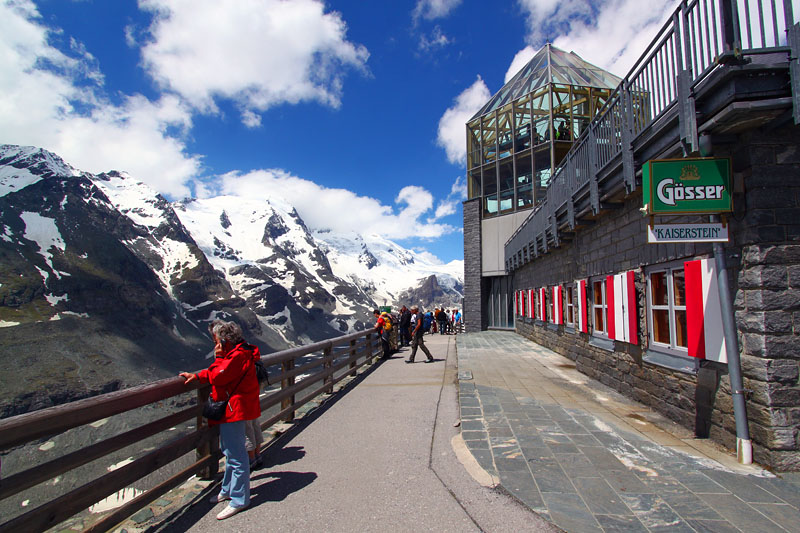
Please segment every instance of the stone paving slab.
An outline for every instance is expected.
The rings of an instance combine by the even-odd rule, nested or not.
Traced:
[[[737,465],[734,457],[707,443],[699,443],[687,430],[680,428],[646,407],[577,372],[569,360],[514,333],[493,331],[461,335],[457,337],[462,434],[467,446],[482,467],[499,478],[501,485],[525,505],[568,532],[698,532],[759,531],[800,532],[800,476],[793,474],[776,476],[758,467]]]

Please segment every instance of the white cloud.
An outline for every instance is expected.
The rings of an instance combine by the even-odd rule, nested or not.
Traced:
[[[466,122],[491,98],[491,93],[483,80],[478,76],[477,80],[460,94],[456,98],[453,106],[447,109],[439,120],[437,144],[445,149],[449,161],[454,164],[462,165],[466,164]]]
[[[512,79],[534,56],[537,51],[536,49],[529,45],[518,52],[513,59],[504,77],[504,83],[506,83]]]
[[[179,135],[185,134],[191,126],[191,115],[176,97],[165,97],[153,102],[140,95],[126,96],[119,105],[110,104],[102,93],[103,76],[97,69],[95,60],[80,43],[70,40],[69,45],[71,56],[49,44],[51,38],[60,37],[60,30],[46,27],[32,1],[0,2],[0,92],[0,142],[39,146],[53,151],[78,168],[96,173],[113,169],[125,170],[162,192],[178,196],[189,194],[186,181],[197,174],[200,167],[199,157],[185,154],[185,146]]]
[[[462,0],[418,0],[412,13],[412,17],[415,23],[421,18],[428,20],[446,17],[451,11],[460,5]]]
[[[509,68],[506,81],[524,65],[524,57],[538,50],[547,41],[568,52],[573,51],[587,61],[620,76],[625,76],[678,4],[680,0],[672,0],[656,3],[651,2],[644,6],[640,0],[608,0],[601,2],[585,0],[518,0],[521,8],[527,14],[529,46],[519,52]]]
[[[277,104],[315,101],[334,107],[339,107],[342,90],[342,79],[348,67],[363,71],[369,54],[366,48],[346,40],[347,26],[338,12],[325,12],[325,5],[317,0],[139,0],[140,7],[155,14],[149,31],[151,39],[141,50],[145,67],[159,85],[176,92],[197,108],[205,112],[216,112],[215,100],[222,98],[234,100],[243,110],[263,111]]]
[[[422,220],[422,216],[431,210],[434,198],[427,190],[417,186],[406,186],[398,194],[395,201],[397,209],[383,204],[376,199],[358,195],[352,191],[324,187],[281,170],[270,169],[253,171],[248,173],[231,172],[220,177],[216,190],[206,190],[206,195],[227,194],[255,198],[282,198],[295,208],[308,226],[314,229],[328,229],[338,233],[356,232],[364,234],[375,233],[391,239],[403,240],[413,236],[431,239],[457,231],[455,227]]]
[[[419,37],[418,47],[421,52],[429,52],[435,49],[444,47],[454,42],[444,34],[439,26],[437,24],[431,32],[430,36],[423,34]]]
[[[242,122],[246,127],[251,128],[256,128],[260,126],[262,122],[262,116],[250,110],[244,110],[242,113]]]
[[[467,199],[467,190],[466,181],[463,176],[458,176],[452,186],[448,197],[440,202],[435,211],[433,220],[437,220],[446,216],[454,214],[457,212],[457,208],[460,203]]]

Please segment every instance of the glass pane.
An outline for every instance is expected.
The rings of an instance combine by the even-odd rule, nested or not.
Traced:
[[[514,193],[513,188],[512,190],[508,190],[500,192],[499,207],[501,212],[510,211],[513,207]]]
[[[653,309],[653,338],[655,342],[657,342],[669,345],[670,341],[669,315],[669,311],[665,309]]]
[[[469,188],[469,197],[470,199],[478,197],[481,195],[481,173],[480,169],[475,169],[470,171]]]
[[[603,301],[603,285],[604,285],[602,281],[598,281],[593,283],[593,300],[595,305],[602,305]]]
[[[603,308],[601,307],[594,307],[594,327],[596,331],[601,332],[605,332],[605,324]]]
[[[489,195],[484,198],[485,203],[484,208],[484,213],[488,215],[492,215],[498,213],[498,204],[497,193]]]
[[[676,337],[675,344],[680,347],[687,348],[688,346],[687,340],[686,321],[686,311],[675,311],[676,325]]]
[[[664,272],[651,273],[651,301],[653,306],[666,306],[669,304],[668,299],[668,291],[666,283],[666,273]]]
[[[686,306],[685,293],[685,284],[684,269],[678,270],[673,270],[673,277],[674,287],[673,285],[675,305],[678,306]]]

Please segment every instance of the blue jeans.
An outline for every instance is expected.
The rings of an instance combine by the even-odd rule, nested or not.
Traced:
[[[220,493],[231,497],[230,507],[247,507],[250,502],[250,483],[249,460],[245,444],[245,421],[225,423],[220,425],[220,447],[226,458],[226,465]]]

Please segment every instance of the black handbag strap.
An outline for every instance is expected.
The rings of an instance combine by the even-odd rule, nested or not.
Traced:
[[[247,373],[247,371],[245,371],[235,387],[228,393],[228,397],[226,401],[228,401],[238,387],[240,385]]]

